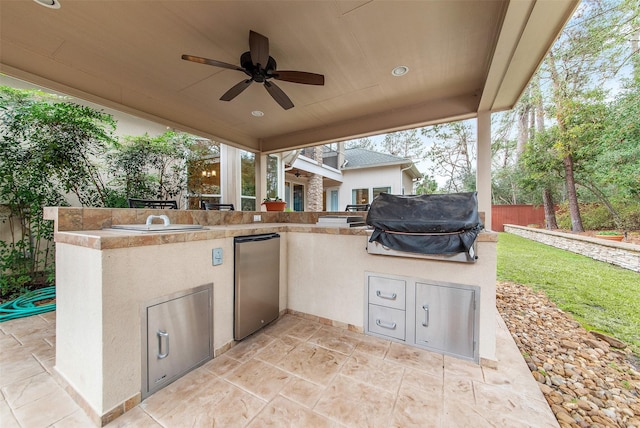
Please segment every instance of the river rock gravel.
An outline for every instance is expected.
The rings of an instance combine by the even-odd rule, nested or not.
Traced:
[[[571,315],[562,311],[541,292],[536,292],[526,286],[505,282],[497,282],[497,306],[525,360],[558,421],[561,427],[609,427],[640,428],[640,375],[635,356],[623,342],[605,335],[595,335],[582,328]]]

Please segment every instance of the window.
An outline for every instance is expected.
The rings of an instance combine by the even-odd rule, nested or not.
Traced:
[[[267,165],[266,166],[266,193],[269,198],[281,197],[278,190],[278,167],[280,163],[278,157],[275,155],[268,155],[266,158]]]
[[[305,186],[300,184],[293,184],[293,211],[304,211],[305,203]]]
[[[286,206],[287,210],[296,211],[304,211],[305,207],[305,186],[302,184],[293,183],[289,182],[285,182],[284,200],[287,204]]]
[[[330,211],[339,211],[338,202],[338,190],[331,190],[330,193]]]
[[[191,149],[190,158],[187,163],[188,179],[187,185],[189,200],[189,209],[199,209],[201,200],[208,202],[219,203],[222,197],[221,192],[221,183],[220,179],[221,175],[220,150],[219,143],[206,140],[201,140]]]
[[[353,189],[352,192],[352,203],[355,204],[365,204],[369,203],[369,191],[368,187],[363,189]]]
[[[246,211],[256,211],[255,176],[255,154],[251,153],[252,152],[241,151],[241,210]]]
[[[374,187],[373,190],[373,198],[371,199],[375,199],[380,193],[390,193],[391,191],[391,187]]]
[[[285,182],[284,199],[286,203],[287,208],[291,208],[291,199],[292,201],[291,194],[291,183],[289,182]]]
[[[367,204],[374,199],[381,193],[391,193],[391,189],[390,185],[385,187],[374,187],[371,192],[369,188],[352,189],[352,204]]]

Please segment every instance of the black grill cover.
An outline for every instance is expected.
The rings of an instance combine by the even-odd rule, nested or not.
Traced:
[[[419,195],[394,195],[382,193],[374,199],[368,212],[366,223],[375,229],[369,242],[378,242],[386,247],[396,250],[424,254],[452,254],[469,251],[483,226],[478,213],[476,191],[466,193]]]

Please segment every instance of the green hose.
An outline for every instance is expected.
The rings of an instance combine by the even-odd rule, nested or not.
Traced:
[[[0,304],[0,322],[6,321],[18,318],[30,316],[55,310],[56,305],[55,302],[39,306],[33,304],[38,301],[55,298],[55,285],[30,292],[11,301]]]

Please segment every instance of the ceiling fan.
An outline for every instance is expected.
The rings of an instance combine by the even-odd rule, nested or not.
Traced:
[[[231,101],[248,87],[252,82],[263,83],[267,91],[281,107],[287,110],[295,106],[290,99],[271,79],[303,84],[318,85],[324,85],[324,75],[298,71],[281,71],[276,69],[276,61],[269,54],[269,38],[250,30],[249,37],[249,51],[243,53],[240,58],[241,67],[212,59],[189,55],[182,55],[182,59],[203,64],[240,71],[251,77],[240,82],[227,91],[219,100]]]

